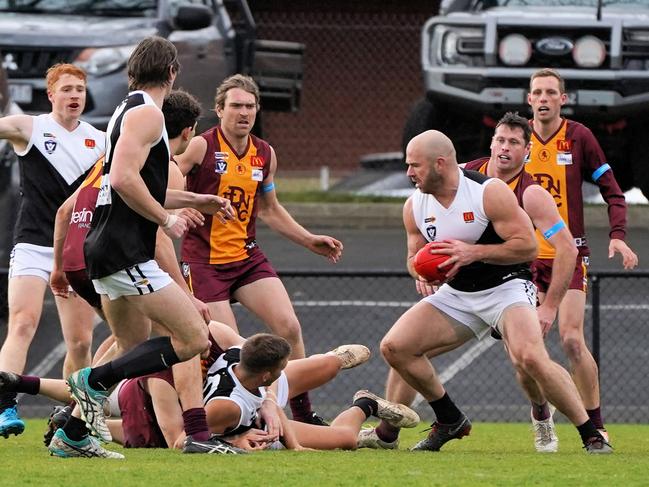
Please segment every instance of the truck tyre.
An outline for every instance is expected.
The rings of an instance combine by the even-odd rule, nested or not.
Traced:
[[[418,101],[411,110],[404,127],[403,134],[402,145],[404,157],[405,159],[405,149],[410,140],[417,135],[427,130],[434,128],[436,123],[435,108],[432,102],[425,98]]]

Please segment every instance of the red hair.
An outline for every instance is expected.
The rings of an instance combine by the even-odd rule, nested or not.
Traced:
[[[47,87],[48,91],[52,91],[56,83],[62,75],[68,74],[76,77],[82,79],[85,84],[87,77],[84,70],[75,65],[67,63],[59,63],[52,66],[47,70],[46,77]]]

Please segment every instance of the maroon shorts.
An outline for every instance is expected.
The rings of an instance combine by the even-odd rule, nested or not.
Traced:
[[[278,277],[276,272],[262,251],[257,248],[251,256],[244,260],[236,262],[225,264],[182,263],[182,270],[185,280],[196,298],[206,303],[231,300],[234,292],[241,287],[264,278],[273,277]]]
[[[531,268],[533,276],[533,281],[537,287],[539,293],[547,293],[551,279],[553,259],[537,259],[532,263]],[[587,292],[588,277],[587,270],[589,263],[589,256],[577,256],[574,272],[568,288]]]
[[[100,295],[96,292],[92,282],[87,273],[86,269],[82,269],[75,271],[65,271],[66,278],[74,291],[91,305],[96,308],[101,309],[101,300]]]
[[[144,389],[144,381],[149,378],[157,378],[165,380],[173,386],[173,378],[171,368],[164,371],[133,379],[126,380],[119,390],[118,398],[122,419],[122,427],[124,434],[124,447],[129,448],[167,448],[166,441],[158,425],[150,395]]]

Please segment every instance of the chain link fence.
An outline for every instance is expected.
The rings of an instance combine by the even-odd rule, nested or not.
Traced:
[[[253,2],[252,6],[259,38],[299,42],[306,44],[302,101],[299,111],[290,113],[262,112],[265,138],[269,140],[276,150],[282,171],[314,171],[326,165],[334,172],[349,172],[358,168],[361,155],[401,150],[402,131],[407,115],[414,104],[424,93],[420,62],[420,33],[425,20],[437,12],[439,2],[412,1],[401,4],[386,3],[378,7],[376,2],[360,1],[317,5],[306,2],[283,2],[279,5]]]
[[[315,273],[311,271],[284,271],[281,275],[301,322],[307,354],[324,353],[341,344],[360,343],[369,347],[373,354],[369,362],[354,369],[343,371],[330,383],[312,392],[311,398],[317,412],[327,418],[332,418],[349,404],[357,389],[367,388],[382,396],[388,369],[379,352],[379,342],[399,316],[418,300],[412,279],[402,271],[332,271]],[[587,340],[600,364],[602,405],[605,421],[612,423],[648,422],[649,414],[649,393],[644,385],[649,374],[649,335],[645,332],[649,290],[649,272],[595,272],[591,272],[591,290],[587,307],[585,325]],[[501,343],[489,337],[480,342],[472,341],[455,351],[437,358],[433,362],[449,393],[460,407],[475,421],[529,422],[529,405],[515,380],[514,373]],[[47,355],[62,339],[55,318],[54,306],[51,302],[45,306],[51,310],[41,325],[35,343],[32,347],[32,357],[38,349]],[[240,306],[234,306],[242,335],[247,336],[265,329],[264,325]],[[21,408],[24,414],[42,416],[49,412],[50,401],[44,399],[25,396]],[[551,356],[563,365],[567,365],[555,326],[546,341]],[[426,403],[419,399],[415,406],[425,420],[432,418],[432,413]],[[49,370],[48,377],[58,377],[61,369],[59,361]],[[6,329],[5,317],[0,317],[0,338],[4,340]],[[104,326],[96,329],[98,342],[107,334]],[[6,306],[6,286],[0,289],[0,303]]]

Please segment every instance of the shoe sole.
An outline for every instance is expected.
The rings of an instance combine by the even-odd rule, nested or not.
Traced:
[[[350,369],[362,364],[368,361],[371,355],[370,349],[363,345],[352,344],[354,345],[344,345],[333,350],[328,353],[338,357],[342,360],[342,356],[345,356],[345,351],[337,351],[341,348],[346,347],[355,347],[358,352],[359,353],[349,352],[353,357],[353,360],[348,363],[344,363],[341,367],[342,370]]]
[[[12,433],[15,437],[23,433],[25,428],[24,424],[23,426],[17,425],[19,426],[10,426],[6,428],[1,432],[0,431],[0,436],[4,437],[6,440]]]
[[[395,427],[402,428],[412,428],[418,425],[420,421],[419,415],[415,411],[404,405],[388,401],[366,390],[356,392],[353,398],[354,401],[359,398],[364,397],[375,400],[378,405],[377,417],[387,422]]]

